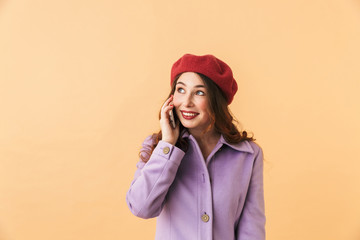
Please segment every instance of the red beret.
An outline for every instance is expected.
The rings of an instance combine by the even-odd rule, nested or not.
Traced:
[[[238,87],[236,82],[233,76],[231,68],[224,62],[212,55],[208,55],[198,56],[190,54],[186,54],[183,56],[173,64],[171,71],[171,85],[178,74],[185,72],[193,72],[200,73],[206,76],[216,83],[218,87],[222,90],[225,95],[227,99],[229,105],[232,101],[234,96],[237,91]]]

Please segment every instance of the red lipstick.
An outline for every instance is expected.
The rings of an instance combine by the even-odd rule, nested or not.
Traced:
[[[190,111],[181,111],[182,117],[187,120],[189,120],[193,119],[199,115],[199,113]]]

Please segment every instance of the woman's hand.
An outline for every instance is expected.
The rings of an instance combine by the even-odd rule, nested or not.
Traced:
[[[173,96],[171,96],[164,104],[161,109],[161,114],[160,125],[162,133],[162,140],[167,142],[173,145],[175,145],[179,136],[179,123],[177,120],[176,124],[176,127],[174,128],[171,126],[169,113],[173,110],[174,112],[174,105],[169,103],[171,103],[173,99]]]

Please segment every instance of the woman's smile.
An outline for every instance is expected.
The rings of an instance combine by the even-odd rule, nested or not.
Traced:
[[[195,112],[189,111],[180,110],[181,113],[184,119],[189,120],[193,119],[199,115],[200,114]]]

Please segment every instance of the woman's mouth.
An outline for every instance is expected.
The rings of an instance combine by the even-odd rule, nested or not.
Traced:
[[[198,116],[199,114],[199,113],[188,111],[181,111],[181,113],[184,119],[189,120],[190,120]]]

